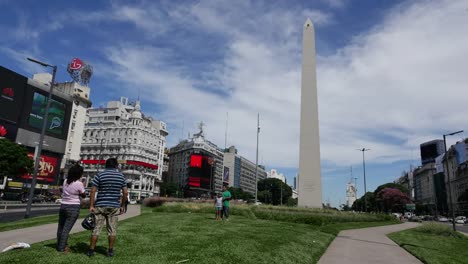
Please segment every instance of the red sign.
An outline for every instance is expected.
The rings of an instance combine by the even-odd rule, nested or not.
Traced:
[[[78,70],[82,68],[83,64],[83,62],[78,58],[73,58],[69,66],[70,69],[73,70]]]
[[[1,137],[5,137],[6,136],[8,131],[7,130],[4,126],[0,125],[0,135]]]
[[[12,97],[10,98],[14,97],[14,93],[13,88],[12,88],[6,87],[8,88],[3,88],[2,93],[5,96]]]
[[[50,182],[54,182],[58,163],[58,158],[42,155],[41,154],[40,161],[38,171],[37,180],[44,180]],[[32,175],[28,174],[26,174],[21,177],[24,179],[32,179]],[[28,157],[31,159],[34,159],[34,154],[32,153],[28,153]]]

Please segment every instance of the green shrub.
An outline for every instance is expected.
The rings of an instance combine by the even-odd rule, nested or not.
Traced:
[[[230,212],[233,215],[240,215],[252,219],[258,219],[307,224],[321,226],[336,223],[361,222],[381,222],[394,220],[391,216],[379,214],[371,214],[347,212],[339,212],[335,210],[296,208],[272,206],[235,205],[231,205]],[[206,203],[188,203],[168,202],[160,206],[153,209],[153,212],[193,213],[214,213],[214,205]]]
[[[453,231],[451,227],[443,224],[435,223],[425,223],[423,225],[413,229],[414,231],[418,232],[431,234],[435,235],[460,238],[464,238],[464,235],[459,233],[460,232]]]

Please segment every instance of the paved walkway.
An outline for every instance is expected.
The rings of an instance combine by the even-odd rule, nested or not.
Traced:
[[[11,244],[15,242],[23,242],[31,244],[48,240],[52,239],[56,239],[57,228],[58,223],[49,224],[26,228],[2,232],[0,232],[0,252],[5,248]],[[119,221],[122,220],[140,215],[140,205],[129,205],[128,208],[127,213],[119,216]],[[70,234],[85,231],[81,226],[82,219],[78,219],[70,233]]]
[[[355,264],[379,263],[380,264],[421,264],[422,262],[400,247],[386,236],[387,234],[415,227],[420,224],[408,222],[402,224],[378,227],[351,230],[341,231],[318,262],[320,264],[334,264],[338,263]]]

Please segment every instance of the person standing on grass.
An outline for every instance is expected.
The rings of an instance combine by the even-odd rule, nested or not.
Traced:
[[[124,206],[126,202],[128,193],[127,190],[127,185],[123,174],[117,169],[118,165],[117,159],[111,158],[106,161],[105,170],[95,176],[92,182],[92,188],[90,197],[90,212],[96,214],[96,224],[90,240],[90,248],[87,254],[90,257],[95,255],[94,251],[98,237],[105,222],[106,222],[107,228],[109,246],[107,254],[108,257],[114,257],[114,243],[117,231],[118,215],[124,213]],[[95,202],[95,195],[97,191],[97,197]]]
[[[223,190],[222,197],[223,201],[222,212],[222,216],[223,220],[229,221],[229,210],[230,202],[228,202],[232,199],[231,194],[227,189],[227,185],[223,185]]]
[[[85,190],[83,184],[80,180],[83,173],[83,167],[77,164],[70,168],[68,172],[68,176],[66,180],[63,184],[63,189],[61,206],[59,212],[59,220],[57,232],[57,251],[62,252],[69,252],[70,250],[67,244],[68,237],[70,232],[76,221],[79,215],[80,211],[80,197],[84,198],[86,195]]]
[[[215,210],[216,220],[221,220],[221,218],[223,202],[222,194],[220,193],[218,193],[216,198],[215,199]]]

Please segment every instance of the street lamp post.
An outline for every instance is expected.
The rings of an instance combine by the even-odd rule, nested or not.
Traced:
[[[451,183],[450,178],[450,174],[448,160],[447,154],[446,137],[461,133],[464,131],[462,130],[459,131],[443,135],[444,143],[444,147],[446,164],[447,178],[449,189],[449,195],[450,205],[452,217],[452,222],[453,230],[456,231],[455,223],[454,204],[453,206],[452,196]]]
[[[256,150],[256,159],[255,176],[255,204],[257,204],[257,200],[258,184],[258,155],[259,137],[260,130],[259,121],[259,114],[258,112],[257,121],[257,133]]]
[[[55,79],[57,70],[57,66],[53,65],[50,65],[46,63],[35,60],[36,59],[26,58],[30,61],[38,64],[45,67],[51,67],[53,70],[51,83],[45,111],[39,141],[37,148],[36,156],[34,158],[34,167],[33,176],[30,189],[29,197],[26,209],[25,218],[29,218],[33,199],[34,195],[34,189],[37,181],[37,177],[40,160],[40,158],[42,151],[47,123],[49,111],[53,90],[55,83]]]
[[[362,148],[357,150],[362,151],[363,159],[363,167],[364,185],[364,211],[367,212],[367,201],[366,192],[367,194],[366,185],[366,179],[365,162],[365,151],[369,151],[371,149]]]

